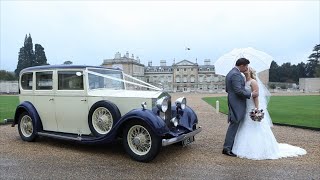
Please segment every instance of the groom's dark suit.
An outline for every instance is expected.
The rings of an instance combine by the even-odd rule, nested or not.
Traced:
[[[229,125],[226,136],[224,145],[224,149],[231,150],[234,142],[235,136],[239,126],[240,121],[244,119],[246,111],[246,99],[251,97],[251,91],[245,89],[245,80],[238,69],[235,67],[227,74],[226,79],[226,91],[228,94],[228,105],[229,109],[228,118]]]

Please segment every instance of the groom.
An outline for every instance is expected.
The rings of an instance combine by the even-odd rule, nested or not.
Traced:
[[[226,77],[226,91],[228,94],[228,105],[229,109],[228,118],[229,126],[226,135],[222,153],[229,156],[237,156],[231,152],[232,148],[237,130],[238,130],[239,124],[244,119],[246,111],[246,99],[250,99],[250,97],[257,97],[258,93],[255,91],[251,92],[250,90],[245,90],[245,78],[241,74],[241,72],[245,72],[248,68],[249,60],[245,58],[241,58],[236,61],[235,67],[231,70],[229,72]]]

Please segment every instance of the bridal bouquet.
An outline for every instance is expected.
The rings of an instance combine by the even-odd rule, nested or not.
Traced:
[[[256,108],[254,110],[253,108],[251,112],[250,113],[250,117],[253,121],[257,121],[259,122],[264,118],[264,114],[263,109],[260,109],[260,110]]]

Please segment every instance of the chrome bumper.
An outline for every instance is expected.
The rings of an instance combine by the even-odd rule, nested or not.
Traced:
[[[162,142],[162,146],[166,146],[182,141],[190,137],[194,136],[200,132],[201,132],[202,128],[200,126],[199,128],[189,133],[180,135],[180,136],[169,139],[163,139]]]

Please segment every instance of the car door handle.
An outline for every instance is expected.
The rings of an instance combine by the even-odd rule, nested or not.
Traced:
[[[88,101],[85,99],[81,99],[81,101]]]
[[[54,99],[55,98],[50,98],[49,101],[53,101]]]

